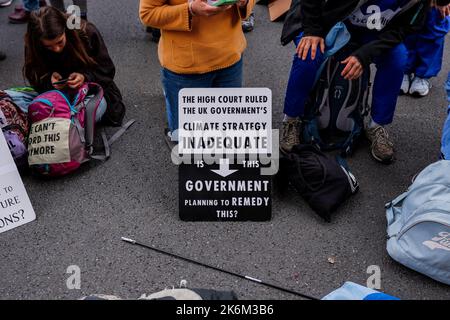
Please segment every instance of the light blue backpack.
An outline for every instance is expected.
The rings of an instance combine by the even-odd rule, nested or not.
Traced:
[[[394,260],[412,269],[443,283],[450,285],[450,160],[442,160],[429,166],[419,174],[408,191],[386,205],[387,212],[388,234],[387,251]]]

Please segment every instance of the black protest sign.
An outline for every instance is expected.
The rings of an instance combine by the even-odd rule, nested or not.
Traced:
[[[262,165],[259,160],[242,160],[230,165],[228,159],[223,159],[221,164],[208,165],[199,160],[196,164],[182,164],[179,169],[179,183],[180,201],[179,205],[180,219],[186,221],[266,221],[271,219],[272,199],[271,191],[272,187],[271,176],[264,176],[260,174]]]
[[[194,156],[188,160],[197,159],[191,163],[182,164],[179,169],[179,212],[181,220],[192,221],[266,221],[271,219],[272,200],[271,193],[272,187],[271,176],[262,175],[260,157],[272,154],[272,95],[270,90],[266,88],[208,88],[206,89],[182,89],[179,95],[179,138],[178,153],[183,156]],[[212,164],[212,158],[220,161]],[[237,160],[250,158],[255,160]]]

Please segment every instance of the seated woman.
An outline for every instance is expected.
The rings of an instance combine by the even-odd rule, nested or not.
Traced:
[[[24,76],[37,93],[41,93],[56,89],[68,93],[78,89],[86,82],[95,82],[103,87],[105,100],[100,106],[97,116],[101,115],[105,124],[116,126],[121,126],[125,113],[125,109],[120,91],[114,82],[115,68],[101,35],[93,24],[82,20],[80,28],[72,30],[67,27],[67,15],[52,7],[45,7],[31,14],[25,39],[25,64],[23,68]],[[57,83],[64,79],[69,80],[61,85]]]

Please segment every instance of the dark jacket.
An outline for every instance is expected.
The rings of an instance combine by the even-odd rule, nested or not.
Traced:
[[[76,72],[83,74],[86,82],[95,82],[102,86],[104,90],[105,99],[108,105],[107,110],[103,118],[103,122],[108,125],[121,126],[125,113],[125,107],[122,100],[121,92],[114,82],[115,72],[115,67],[113,62],[109,55],[107,48],[101,35],[97,28],[91,23],[87,23],[86,28],[86,34],[82,38],[85,47],[88,54],[97,64],[92,67],[85,67],[74,62],[69,53],[64,51],[60,54],[48,52],[45,59],[48,64],[51,65],[51,72],[41,79],[40,83],[31,85],[40,93],[53,89],[50,78],[53,72],[57,72],[64,78],[68,77],[71,73]]]
[[[339,22],[344,21],[356,10],[369,0],[347,0],[343,1],[333,0],[294,0],[294,1],[286,17],[281,39],[283,45],[287,44],[291,41],[303,30],[305,36],[318,36],[324,38],[335,24]],[[397,15],[378,35],[378,40],[375,40],[362,46],[351,55],[357,57],[364,66],[368,66],[372,62],[374,58],[380,55],[386,50],[391,49],[402,42],[408,35],[420,31],[424,24],[430,4],[429,0],[411,0],[411,7]],[[441,2],[450,2],[447,0],[441,0]]]

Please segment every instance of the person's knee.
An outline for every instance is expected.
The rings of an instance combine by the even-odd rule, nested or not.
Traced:
[[[405,45],[401,44],[391,50],[389,54],[387,54],[382,64],[392,70],[396,70],[400,71],[405,72],[408,62],[408,51]]]

